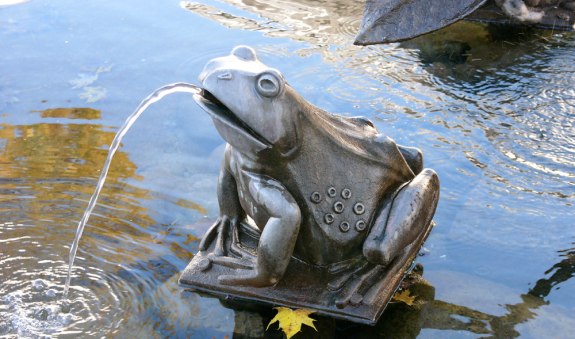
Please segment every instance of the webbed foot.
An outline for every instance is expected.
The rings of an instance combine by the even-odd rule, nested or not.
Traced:
[[[231,231],[232,237],[232,244],[237,243],[239,238],[238,233],[238,225],[239,223],[238,218],[232,218],[226,215],[221,215],[216,221],[207,231],[200,242],[199,247],[200,252],[208,249],[215,239],[216,244],[212,253],[216,256],[226,256],[226,246],[225,246],[227,238]]]
[[[354,306],[357,306],[364,302],[364,297],[368,291],[382,275],[386,268],[380,265],[375,265],[360,274],[357,272],[349,283],[349,285],[335,302],[337,308],[344,308],[350,304]],[[365,268],[365,265],[362,270]]]

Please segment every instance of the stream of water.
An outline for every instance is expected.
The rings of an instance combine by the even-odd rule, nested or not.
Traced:
[[[123,125],[116,134],[109,148],[108,153],[95,189],[90,199],[87,207],[80,221],[79,221],[74,240],[70,249],[69,258],[69,264],[65,283],[63,297],[67,298],[72,272],[74,262],[77,252],[81,236],[86,225],[95,206],[101,191],[105,183],[111,163],[116,152],[120,146],[123,138],[128,131],[140,116],[149,106],[170,94],[183,92],[192,94],[196,93],[201,89],[194,85],[186,83],[174,83],[162,87],[156,90],[150,95],[142,101],[132,114],[128,117]]]

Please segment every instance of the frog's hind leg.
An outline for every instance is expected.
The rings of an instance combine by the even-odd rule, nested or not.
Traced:
[[[254,269],[229,275],[218,276],[219,283],[227,285],[240,285],[257,287],[273,285],[279,281],[285,272],[291,258],[300,228],[301,214],[299,207],[294,199],[283,185],[273,179],[266,177],[250,176],[249,193],[259,208],[267,217],[258,244],[256,260]]]
[[[430,223],[435,211],[439,197],[439,180],[435,172],[430,169],[424,169],[410,182],[401,188],[389,205],[383,207],[381,212],[376,219],[364,243],[363,253],[367,260],[375,264],[388,265],[400,251],[417,239],[420,234]]]

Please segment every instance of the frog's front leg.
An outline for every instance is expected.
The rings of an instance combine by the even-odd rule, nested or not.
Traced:
[[[254,269],[235,275],[224,275],[217,278],[220,283],[229,285],[236,284],[258,287],[274,285],[282,278],[291,259],[298,235],[301,221],[301,213],[299,207],[294,199],[284,186],[277,181],[269,177],[252,174],[245,174],[248,197],[244,197],[247,203],[253,206],[250,216],[255,220],[258,227],[263,228],[257,249],[257,255]]]
[[[363,245],[363,253],[369,262],[384,265],[388,265],[400,251],[415,241],[421,233],[430,223],[439,199],[439,180],[435,172],[430,169],[424,169],[411,181],[400,189],[393,199],[384,206],[375,221]]]
[[[220,174],[218,181],[218,199],[220,211],[220,216],[205,234],[202,239],[199,245],[199,251],[206,251],[215,238],[216,243],[213,252],[217,256],[222,256],[226,255],[226,245],[225,247],[226,238],[231,232],[232,236],[232,243],[239,241],[237,235],[239,222],[245,218],[245,214],[240,204],[236,182],[227,165],[227,159],[225,159]]]

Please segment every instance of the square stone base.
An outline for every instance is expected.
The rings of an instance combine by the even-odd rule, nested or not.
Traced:
[[[235,285],[223,285],[218,282],[218,275],[234,275],[238,270],[214,263],[206,267],[206,262],[210,262],[211,249],[197,253],[181,275],[179,282],[187,289],[208,293],[227,300],[263,302],[275,306],[282,306],[299,309],[303,308],[313,310],[317,313],[340,319],[371,325],[376,323],[401,282],[412,266],[413,262],[434,224],[432,221],[415,242],[398,255],[388,267],[359,262],[356,268],[342,272],[334,272],[333,268],[313,266],[292,258],[284,277],[274,286],[261,288]],[[358,287],[362,283],[368,281],[368,286]]]

